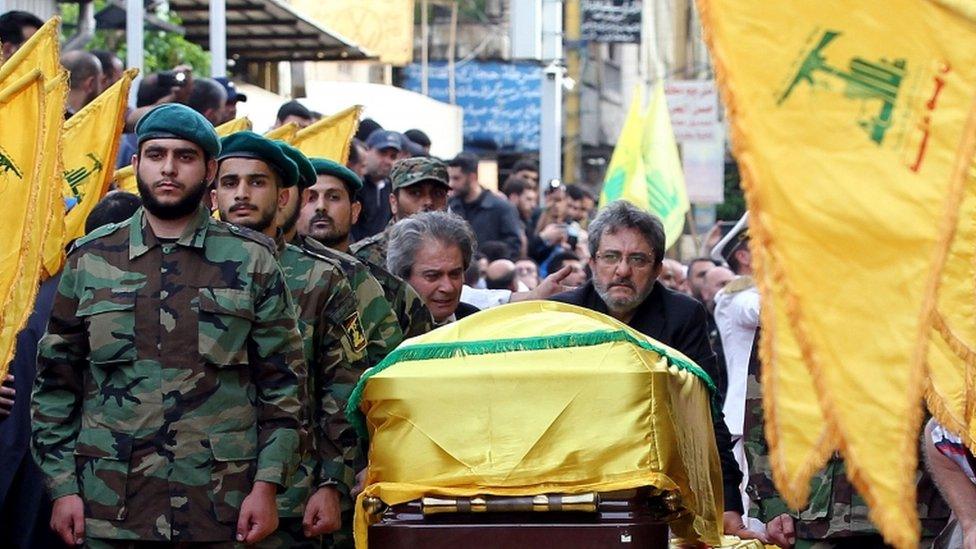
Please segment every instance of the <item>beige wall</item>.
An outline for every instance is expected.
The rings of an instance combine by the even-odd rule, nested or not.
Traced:
[[[413,49],[414,0],[291,0],[291,4],[300,12],[371,52],[379,56],[382,62],[397,65],[404,65],[412,61]]]

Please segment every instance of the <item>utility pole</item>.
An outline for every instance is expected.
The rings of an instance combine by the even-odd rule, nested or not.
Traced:
[[[227,57],[226,56],[226,0],[210,0],[209,5],[209,51],[211,58],[211,76],[215,78],[226,76]]]
[[[144,7],[143,0],[127,0],[126,7],[126,44],[127,50],[126,57],[128,68],[137,68],[141,72],[131,86],[130,95],[130,104],[135,105],[139,82],[143,79],[144,65]]]
[[[565,126],[564,131],[565,143],[563,149],[563,165],[562,172],[564,180],[568,183],[578,183],[580,171],[581,141],[581,124],[580,89],[582,80],[581,69],[581,51],[583,47],[581,40],[581,19],[580,0],[566,0],[565,7],[565,44],[566,70],[569,81],[574,83],[566,93],[564,102],[565,114]]]
[[[543,0],[542,9],[542,60],[546,65],[543,69],[540,130],[540,196],[544,195],[543,191],[552,179],[561,180],[562,176],[561,165],[562,141],[562,97],[564,74],[565,68],[561,65],[562,55],[562,15],[563,5],[562,0]]]

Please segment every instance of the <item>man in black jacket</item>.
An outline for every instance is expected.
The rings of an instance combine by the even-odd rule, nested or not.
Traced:
[[[605,207],[589,227],[590,264],[594,277],[580,288],[552,296],[553,300],[581,306],[609,315],[639,331],[679,351],[695,362],[714,379],[717,375],[716,357],[709,344],[707,333],[707,313],[699,302],[687,296],[667,289],[655,280],[661,269],[665,248],[665,232],[659,219],[624,201],[616,201]],[[713,408],[712,420],[722,469],[725,508],[724,520],[725,534],[755,539],[756,535],[745,528],[742,517],[743,509],[739,489],[742,476],[732,452],[731,438],[720,409]]]
[[[461,153],[448,162],[448,173],[452,196],[448,204],[451,212],[463,217],[471,226],[480,246],[492,241],[504,242],[509,249],[510,258],[515,259],[521,253],[522,242],[525,237],[517,211],[508,201],[483,188],[478,181],[478,159],[470,153]]]

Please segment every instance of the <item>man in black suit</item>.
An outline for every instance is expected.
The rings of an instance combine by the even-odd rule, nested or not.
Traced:
[[[701,303],[690,297],[668,289],[657,282],[665,252],[665,235],[662,223],[655,217],[624,201],[615,201],[605,207],[589,226],[590,265],[593,278],[577,289],[555,295],[549,299],[584,307],[609,315],[637,330],[679,351],[695,362],[714,379],[717,375],[716,357],[710,346],[707,333],[707,314]],[[746,538],[755,538],[756,534],[745,529],[742,517],[743,509],[739,491],[742,475],[733,456],[731,439],[720,408],[713,407],[713,423],[722,469],[725,509],[724,521],[725,533]]]

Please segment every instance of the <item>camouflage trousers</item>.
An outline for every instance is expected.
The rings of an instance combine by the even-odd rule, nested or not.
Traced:
[[[889,547],[884,541],[880,534],[863,534],[822,540],[812,539],[797,539],[794,548],[797,549],[883,549]]]
[[[325,538],[323,547],[330,549],[354,549],[354,540],[352,531],[353,513],[352,509],[344,509],[341,516],[342,526],[339,530],[328,535]]]
[[[177,542],[134,540],[121,540],[97,538],[86,538],[85,547],[91,549],[230,549],[243,548],[244,545],[232,541],[220,542]]]
[[[321,536],[313,538],[308,538],[304,535],[302,521],[302,517],[284,517],[279,519],[279,524],[277,530],[255,546],[264,549],[319,549],[323,546]]]

